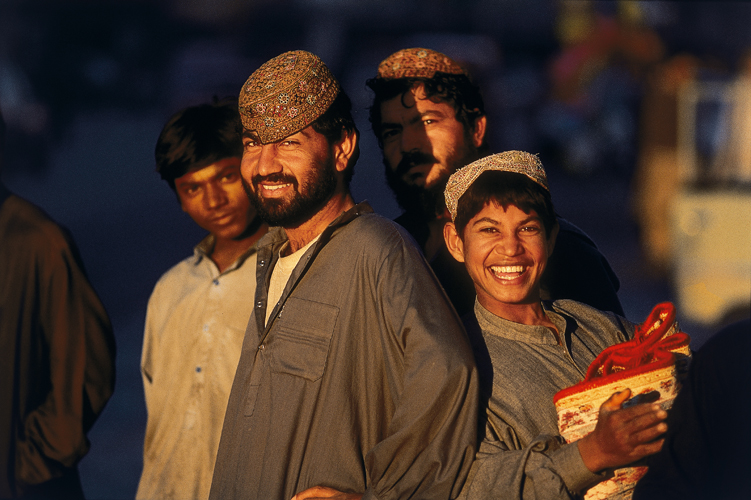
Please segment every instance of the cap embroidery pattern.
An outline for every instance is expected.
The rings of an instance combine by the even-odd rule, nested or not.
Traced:
[[[399,51],[389,56],[380,63],[378,69],[378,78],[388,79],[411,78],[433,78],[437,72],[452,74],[466,74],[464,70],[460,65],[444,54],[430,49],[418,48],[408,48]]]
[[[453,173],[449,179],[444,193],[447,207],[454,221],[456,217],[458,201],[466,191],[483,172],[492,170],[516,173],[524,175],[541,186],[549,192],[546,174],[543,166],[537,155],[521,151],[508,151],[487,156],[469,164]]]
[[[251,75],[241,89],[239,99],[239,110],[244,128],[255,132],[262,143],[266,144],[278,141],[303,129],[320,117],[331,105],[339,93],[340,85],[321,59],[309,52],[299,50],[284,53],[266,62]]]

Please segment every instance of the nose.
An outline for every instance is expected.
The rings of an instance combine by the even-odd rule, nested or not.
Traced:
[[[255,173],[262,176],[268,176],[268,175],[281,172],[282,168],[277,159],[275,144],[267,144],[259,147],[260,151],[256,152],[255,165]]]
[[[400,144],[402,154],[410,152],[420,151],[424,145],[425,132],[421,130],[416,130],[416,127],[405,127],[401,134],[400,139],[401,139]]]
[[[506,257],[512,257],[523,253],[523,247],[520,239],[516,233],[502,235],[498,240],[494,249],[495,252]]]
[[[228,202],[227,194],[224,189],[218,186],[210,185],[206,189],[206,194],[204,200],[208,208],[215,208],[219,207],[223,205]]]

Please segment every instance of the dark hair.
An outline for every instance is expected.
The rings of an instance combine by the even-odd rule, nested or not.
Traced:
[[[541,219],[546,232],[546,238],[549,239],[557,223],[557,219],[550,194],[546,189],[522,174],[511,172],[490,170],[482,173],[458,200],[457,209],[457,215],[454,221],[457,232],[462,239],[464,230],[471,219],[475,216],[489,203],[494,202],[505,208],[511,205],[515,205],[529,215],[533,209]]]
[[[326,111],[311,124],[312,128],[317,132],[325,136],[330,145],[341,140],[345,131],[359,135],[359,132],[354,121],[351,113],[352,105],[350,99],[342,89]],[[349,162],[345,172],[344,181],[348,185],[354,173],[354,167],[359,157],[360,152],[359,147],[359,141],[356,136],[355,150]]]
[[[236,99],[227,98],[220,100],[215,99],[211,104],[204,104],[186,108],[173,115],[162,129],[155,148],[156,170],[174,191],[176,179],[189,172],[198,170],[223,159],[242,156],[241,123]]]
[[[433,101],[443,101],[452,105],[456,112],[456,119],[464,125],[465,131],[473,130],[477,119],[485,115],[484,102],[478,86],[466,74],[453,74],[438,72],[431,78],[406,78],[392,79],[374,78],[367,80],[366,84],[375,92],[373,103],[369,109],[369,119],[378,141],[379,145],[382,149],[381,132],[382,119],[381,114],[381,104],[386,101],[398,96],[403,96],[417,84],[424,85],[426,96]],[[481,148],[487,147],[483,144]]]

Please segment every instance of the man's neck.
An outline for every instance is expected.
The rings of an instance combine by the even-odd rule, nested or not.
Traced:
[[[225,239],[215,238],[214,246],[209,256],[219,269],[220,273],[225,271],[231,265],[267,232],[268,228],[267,223],[261,223],[257,230],[246,237],[238,239]]]
[[[288,255],[302,248],[319,235],[338,217],[344,212],[352,208],[355,204],[349,192],[344,193],[337,193],[329,200],[323,208],[302,224],[294,228],[284,228],[289,241],[284,254]]]

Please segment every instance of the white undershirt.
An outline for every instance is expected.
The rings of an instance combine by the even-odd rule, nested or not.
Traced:
[[[267,324],[271,313],[279,300],[293,271],[301,258],[308,249],[319,239],[320,235],[303,247],[286,257],[281,257],[281,253],[289,244],[289,242],[285,243],[279,250],[280,256],[275,265],[270,280],[268,293],[265,323]]]

